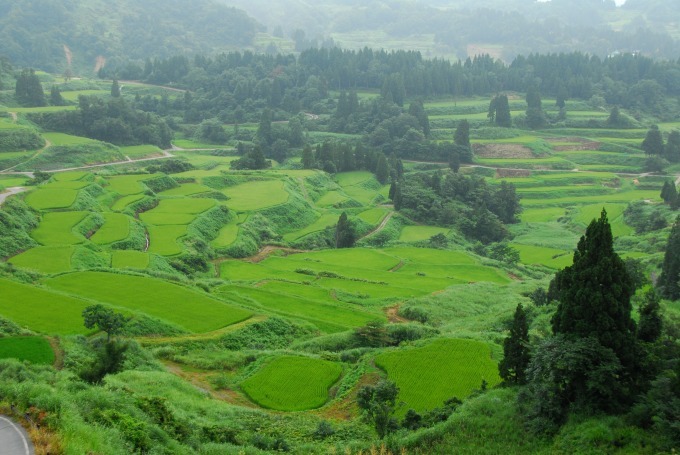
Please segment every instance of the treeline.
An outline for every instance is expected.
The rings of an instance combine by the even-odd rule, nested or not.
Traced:
[[[29,118],[38,125],[48,130],[86,137],[123,146],[145,144],[153,144],[165,149],[170,147],[173,133],[164,120],[157,115],[136,110],[121,97],[113,97],[107,101],[95,96],[86,96],[80,95],[78,101],[78,108],[74,111],[30,114]]]
[[[399,106],[407,98],[445,96],[461,97],[490,95],[503,91],[527,92],[532,88],[539,90],[542,95],[570,99],[589,99],[597,95],[608,103],[634,109],[655,111],[667,105],[666,98],[680,96],[680,87],[676,82],[680,67],[680,61],[657,61],[638,55],[627,54],[604,59],[579,53],[519,56],[509,66],[486,55],[455,62],[438,59],[424,59],[418,51],[376,51],[367,48],[359,51],[333,49],[308,49],[297,57],[290,55],[257,55],[249,52],[224,54],[211,58],[203,56],[148,60],[143,67],[133,64],[107,66],[101,73],[102,77],[121,78],[138,77],[149,82],[174,84],[192,91],[195,96],[187,109],[196,109],[206,118],[222,115],[225,121],[235,119],[236,111],[248,112],[265,107],[295,113],[303,109],[321,113],[329,110],[324,100],[329,89],[339,90],[370,89],[380,90]]]
[[[520,200],[513,185],[504,181],[497,187],[488,185],[484,178],[477,176],[467,176],[454,172],[450,172],[444,175],[439,171],[432,173],[410,173],[393,183],[390,193],[396,209],[414,220],[431,225],[448,226],[455,226],[468,238],[485,244],[503,241],[511,235],[505,225],[518,222],[517,216],[521,211]]]

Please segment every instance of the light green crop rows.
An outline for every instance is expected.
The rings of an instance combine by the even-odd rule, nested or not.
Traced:
[[[227,188],[221,192],[230,198],[227,202],[227,206],[231,209],[237,211],[255,211],[281,204],[288,202],[289,194],[285,191],[283,182],[279,180],[266,180],[264,181],[253,181]]]
[[[329,397],[329,389],[340,377],[342,369],[339,365],[329,361],[300,357],[285,356],[276,358],[243,382],[240,387],[253,401],[266,408],[284,411],[299,411],[317,408],[325,404]]]
[[[75,201],[78,194],[78,190],[53,188],[47,189],[40,188],[28,194],[25,200],[28,205],[37,210],[42,210],[66,208],[70,207]]]
[[[44,214],[40,225],[30,234],[34,239],[43,245],[49,246],[64,245],[74,245],[82,242],[85,240],[83,236],[73,231],[73,228],[87,216],[87,212],[52,212]]]
[[[252,316],[251,312],[238,308],[208,297],[200,293],[181,286],[153,278],[97,272],[79,272],[56,277],[48,280],[46,285],[55,289],[116,306],[146,313],[152,316],[172,322],[194,332],[205,332],[215,330],[246,319]]]
[[[117,250],[112,252],[112,262],[111,264],[112,268],[116,268],[120,269],[125,268],[146,269],[149,264],[149,254],[137,251],[121,250]]]
[[[59,247],[38,247],[30,249],[12,258],[8,262],[16,266],[31,269],[39,272],[48,274],[64,272],[71,270],[71,258],[74,253],[74,247],[70,246],[61,246]]]
[[[130,224],[130,219],[125,215],[114,213],[104,213],[105,222],[101,227],[90,239],[94,243],[100,245],[104,245],[123,240],[127,238],[129,234]]]
[[[444,228],[429,226],[406,226],[402,229],[399,240],[403,242],[408,242],[425,241],[438,234],[446,234],[449,232],[449,228]]]
[[[400,390],[398,401],[404,401],[406,405],[402,412],[410,408],[420,412],[442,406],[443,402],[452,397],[464,399],[474,390],[479,388],[484,379],[490,387],[499,383],[497,362],[491,359],[491,349],[487,344],[472,340],[440,339],[423,348],[402,349],[382,354],[375,358],[376,365],[385,370],[390,380],[394,381]]]

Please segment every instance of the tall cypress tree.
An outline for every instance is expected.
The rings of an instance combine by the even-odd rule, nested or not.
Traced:
[[[664,153],[664,144],[662,135],[657,125],[653,125],[648,131],[644,140],[643,141],[641,146],[645,153],[648,155],[662,156]]]
[[[346,212],[343,212],[339,218],[337,223],[336,228],[335,238],[336,248],[351,248],[354,244],[355,240],[354,233],[352,226],[348,219]]]
[[[514,316],[509,336],[503,342],[504,357],[499,364],[499,373],[501,378],[508,384],[516,384],[520,385],[526,383],[526,369],[530,362],[529,338],[528,333],[528,325],[526,313],[521,303],[517,307]]]
[[[635,324],[631,316],[632,305],[630,301],[635,289],[624,262],[614,250],[611,227],[608,221],[606,212],[603,208],[600,218],[592,221],[578,243],[574,256],[572,265],[557,273],[556,278],[559,303],[552,321],[553,333],[578,338],[596,338],[602,346],[612,350],[616,355],[625,369],[632,374],[635,367]]]
[[[678,216],[671,230],[665,252],[664,260],[661,274],[657,283],[659,287],[661,295],[666,298],[676,300],[680,298],[680,287],[678,283],[680,279],[680,216]]]

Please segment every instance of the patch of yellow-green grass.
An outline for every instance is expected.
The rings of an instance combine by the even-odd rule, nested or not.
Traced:
[[[626,224],[624,220],[623,214],[628,204],[592,204],[584,206],[578,208],[578,214],[574,219],[575,222],[579,223],[585,227],[589,225],[594,219],[599,219],[602,210],[606,209],[614,237],[631,235],[635,232],[633,228]]]
[[[378,355],[375,359],[376,365],[385,371],[389,379],[395,382],[399,390],[398,400],[407,404],[400,412],[405,413],[408,408],[421,412],[442,406],[445,401],[451,398],[465,399],[485,381],[490,388],[500,383],[497,362],[491,356],[492,352],[490,346],[479,341],[454,339],[440,339],[424,347],[400,349]]]
[[[73,228],[83,220],[88,214],[88,212],[51,212],[43,215],[39,226],[31,232],[31,236],[41,244],[46,246],[71,245],[82,243],[85,239],[81,234],[74,231]]]
[[[346,202],[349,198],[345,195],[338,191],[330,191],[325,194],[318,200],[314,203],[319,207],[331,207]]]
[[[129,175],[123,175],[110,177],[107,179],[109,184],[107,188],[109,190],[117,193],[123,196],[139,194],[144,192],[146,188],[142,184],[141,182],[148,179],[153,178],[153,175],[147,174],[133,174]]]
[[[240,282],[258,282],[264,280],[281,280],[297,282],[301,282],[309,279],[309,277],[292,271],[280,270],[268,267],[260,263],[253,263],[236,260],[228,260],[220,263],[220,278],[226,280]]]
[[[565,197],[561,198],[531,199],[522,200],[522,206],[564,206],[586,204],[598,204],[621,203],[625,203],[638,200],[645,200],[660,201],[659,191],[651,190],[635,190],[631,191],[624,191],[600,195],[590,196]]]
[[[134,311],[139,311],[179,325],[190,331],[200,333],[215,330],[249,318],[253,313],[212,298],[203,293],[169,282],[153,278],[101,272],[76,272],[49,279],[45,282],[50,288]],[[82,316],[78,319],[82,324]]]
[[[212,189],[206,186],[200,184],[192,183],[187,183],[181,185],[178,187],[167,190],[160,193],[159,194],[163,196],[189,196],[197,194],[204,193],[212,191]]]
[[[429,277],[446,278],[457,280],[461,280],[469,283],[480,282],[489,282],[501,284],[506,284],[511,281],[506,274],[496,268],[479,265],[433,265],[425,264],[412,263],[402,266],[396,273],[404,277],[406,283],[413,278],[425,276]]]
[[[77,181],[86,180],[86,176],[91,175],[87,172],[75,171],[71,171],[67,172],[57,172],[52,174],[52,180],[59,182],[72,182]]]
[[[565,215],[565,209],[561,207],[547,207],[545,208],[537,208],[525,209],[521,214],[521,220],[523,223],[538,222],[554,222]]]
[[[65,100],[72,101],[78,101],[78,97],[81,95],[86,96],[91,96],[106,97],[110,96],[111,91],[103,90],[92,89],[88,90],[83,90],[65,91],[61,92],[62,96]]]
[[[357,215],[360,219],[371,225],[376,225],[382,221],[388,212],[386,209],[379,207],[373,208],[362,212]]]
[[[234,222],[228,224],[220,229],[218,236],[211,242],[211,246],[218,248],[226,247],[230,245],[236,241],[239,232],[240,226]]]
[[[158,206],[153,209],[153,212],[157,213],[176,214],[174,213],[191,214],[199,214],[206,211],[216,205],[216,203],[213,199],[197,198],[189,198],[187,199],[164,199],[159,202]]]
[[[299,411],[312,409],[320,407],[328,401],[330,388],[339,378],[342,372],[342,366],[329,361],[303,357],[283,356],[275,359],[267,364],[241,384],[243,391],[255,402],[263,407],[283,411]]]
[[[179,254],[182,252],[182,247],[179,243],[179,239],[187,234],[187,226],[185,225],[178,226],[172,225],[167,226],[148,226],[149,237],[150,241],[148,252],[166,256],[171,256]]]
[[[25,200],[28,205],[37,210],[43,210],[67,208],[73,205],[78,195],[78,191],[71,189],[58,189],[60,188],[44,189],[40,188],[31,192],[26,196]]]
[[[527,265],[543,265],[555,269],[561,269],[571,265],[573,261],[573,251],[530,245],[512,243],[511,247],[515,248],[520,253],[520,261]]]
[[[367,171],[355,171],[351,172],[345,172],[336,174],[336,180],[340,186],[345,187],[356,185],[365,182],[369,180],[373,177],[373,174]]]
[[[22,326],[41,333],[65,335],[83,334],[87,332],[82,321],[82,312],[90,303],[86,301],[63,295],[41,288],[11,281],[0,278],[0,315]]]
[[[180,148],[189,150],[196,149],[215,150],[213,149],[231,148],[225,145],[214,144],[197,141],[186,139],[173,139],[173,145]]]
[[[126,250],[115,250],[112,254],[112,262],[111,264],[112,268],[121,269],[126,268],[141,269],[145,269],[148,267],[150,259],[148,253]]]
[[[382,250],[387,254],[396,257],[405,261],[436,265],[447,265],[468,264],[472,265],[478,263],[475,259],[465,252],[461,251],[453,251],[424,248],[406,247],[393,247]]]
[[[384,253],[380,250],[375,249],[355,248],[349,248],[345,249],[331,249],[291,255],[285,258],[300,264],[303,268],[305,263],[323,264],[343,267],[341,266],[353,265],[368,269],[389,270],[398,265],[400,261],[393,256]]]
[[[253,181],[227,188],[221,192],[230,198],[226,203],[229,208],[236,211],[255,211],[282,204],[288,201],[289,195],[284,186],[283,182],[279,180],[266,180],[264,181]]]
[[[90,240],[97,245],[105,245],[124,240],[128,237],[130,230],[130,224],[131,220],[125,215],[116,213],[103,213],[103,215],[105,222],[95,234],[90,237]]]
[[[127,206],[143,199],[146,195],[139,193],[141,194],[135,194],[121,197],[115,201],[111,207],[112,210],[116,211],[120,211],[124,210]]]
[[[295,231],[288,233],[283,236],[284,240],[288,242],[294,241],[307,235],[311,233],[318,232],[327,228],[328,227],[336,225],[338,220],[338,215],[331,213],[326,213],[321,216],[313,223],[300,230]]]
[[[449,231],[449,229],[445,228],[430,226],[405,226],[402,230],[398,241],[407,242],[413,242],[429,240],[432,237],[438,234],[442,234],[446,235]]]
[[[169,225],[189,225],[196,217],[196,215],[183,213],[160,213],[152,210],[147,212],[141,213],[139,216],[144,223],[148,225],[164,226]]]
[[[122,154],[127,157],[131,159],[136,159],[148,157],[156,156],[161,154],[161,149],[154,145],[139,145],[135,146],[128,146],[120,148]]]
[[[8,260],[8,262],[16,266],[33,270],[41,273],[50,274],[71,271],[71,258],[74,252],[74,247],[70,246],[48,247],[43,246],[30,249]]]
[[[90,144],[98,141],[84,137],[76,136],[63,133],[49,132],[51,133],[42,133],[42,136],[47,140],[54,146],[68,146]]]

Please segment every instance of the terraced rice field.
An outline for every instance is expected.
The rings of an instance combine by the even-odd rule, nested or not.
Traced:
[[[206,186],[200,184],[192,183],[186,183],[188,184],[183,184],[176,188],[173,188],[160,193],[160,195],[169,197],[180,196],[189,196],[209,192],[213,190]]]
[[[268,363],[240,385],[243,390],[254,402],[263,407],[283,411],[301,411],[320,407],[328,401],[330,388],[339,378],[342,372],[342,367],[335,363],[328,361],[302,357],[284,356],[279,357]]]
[[[290,195],[285,191],[284,184],[281,180],[265,180],[263,181],[251,181],[222,190],[223,194],[230,198],[226,204],[230,209],[241,212],[246,211],[255,211],[282,204],[288,201]]]
[[[190,289],[153,278],[98,272],[78,272],[49,279],[45,283],[52,289],[95,300],[128,310],[142,312],[154,317],[171,322],[193,332],[209,332],[252,317],[252,312],[227,304]]]
[[[185,225],[178,226],[172,225],[166,226],[148,226],[149,240],[150,238],[149,248],[148,252],[166,256],[171,256],[179,254],[182,252],[182,247],[179,243],[179,240],[187,234],[187,226]]]
[[[336,206],[350,199],[342,193],[338,191],[329,191],[314,203],[319,207],[329,207]]]
[[[44,337],[10,337],[8,338],[0,338],[0,359],[13,358],[22,361],[28,361],[35,364],[39,364],[50,365],[54,363],[55,356],[49,342]]]
[[[573,261],[573,251],[559,249],[540,246],[513,243],[510,245],[519,252],[521,262],[528,265],[543,265],[557,270],[572,265]]]
[[[388,378],[396,383],[400,390],[397,401],[404,401],[406,405],[401,412],[411,409],[421,412],[442,406],[443,402],[453,397],[464,399],[473,391],[480,388],[482,381],[486,381],[490,388],[499,383],[497,362],[491,358],[491,350],[489,345],[478,341],[454,339],[440,339],[424,347],[401,349],[379,355],[375,359],[376,365],[386,371]]]
[[[412,242],[425,241],[438,234],[442,234],[446,235],[450,229],[431,226],[405,226],[402,230],[398,241],[407,242]]]
[[[129,205],[141,200],[146,196],[143,194],[134,194],[132,195],[124,196],[116,200],[110,208],[115,211],[121,211],[126,209]]]
[[[145,180],[153,178],[153,176],[148,174],[134,174],[130,175],[115,176],[107,178],[109,185],[106,189],[124,196],[134,195],[142,193],[147,188],[141,183]]]
[[[38,227],[31,232],[31,236],[37,241],[43,245],[47,246],[68,245],[73,245],[84,242],[85,238],[82,235],[74,231],[75,227],[88,216],[88,212],[53,212],[44,214]]]
[[[111,267],[118,269],[128,268],[139,269],[145,269],[148,267],[150,260],[148,253],[126,250],[117,250],[112,252],[112,258]]]
[[[376,208],[369,209],[358,214],[358,218],[359,218],[367,223],[372,225],[376,225],[380,223],[388,213],[386,209],[378,207]]]
[[[72,189],[60,189],[56,188],[46,189],[40,188],[31,192],[27,195],[25,200],[28,205],[37,210],[42,210],[59,209],[71,207],[76,200],[79,191]]]
[[[339,215],[332,213],[327,213],[322,215],[313,223],[302,229],[288,233],[283,236],[284,240],[288,242],[297,240],[312,233],[321,231],[329,227],[334,227],[337,223]]]
[[[131,220],[125,215],[114,213],[104,213],[103,215],[105,222],[90,239],[94,243],[98,245],[105,245],[124,240],[128,237],[130,230],[130,224]]]
[[[38,247],[30,249],[10,259],[8,262],[18,267],[26,268],[46,274],[50,274],[64,272],[71,270],[71,259],[74,253],[74,247],[70,246],[61,246],[59,247]]]

